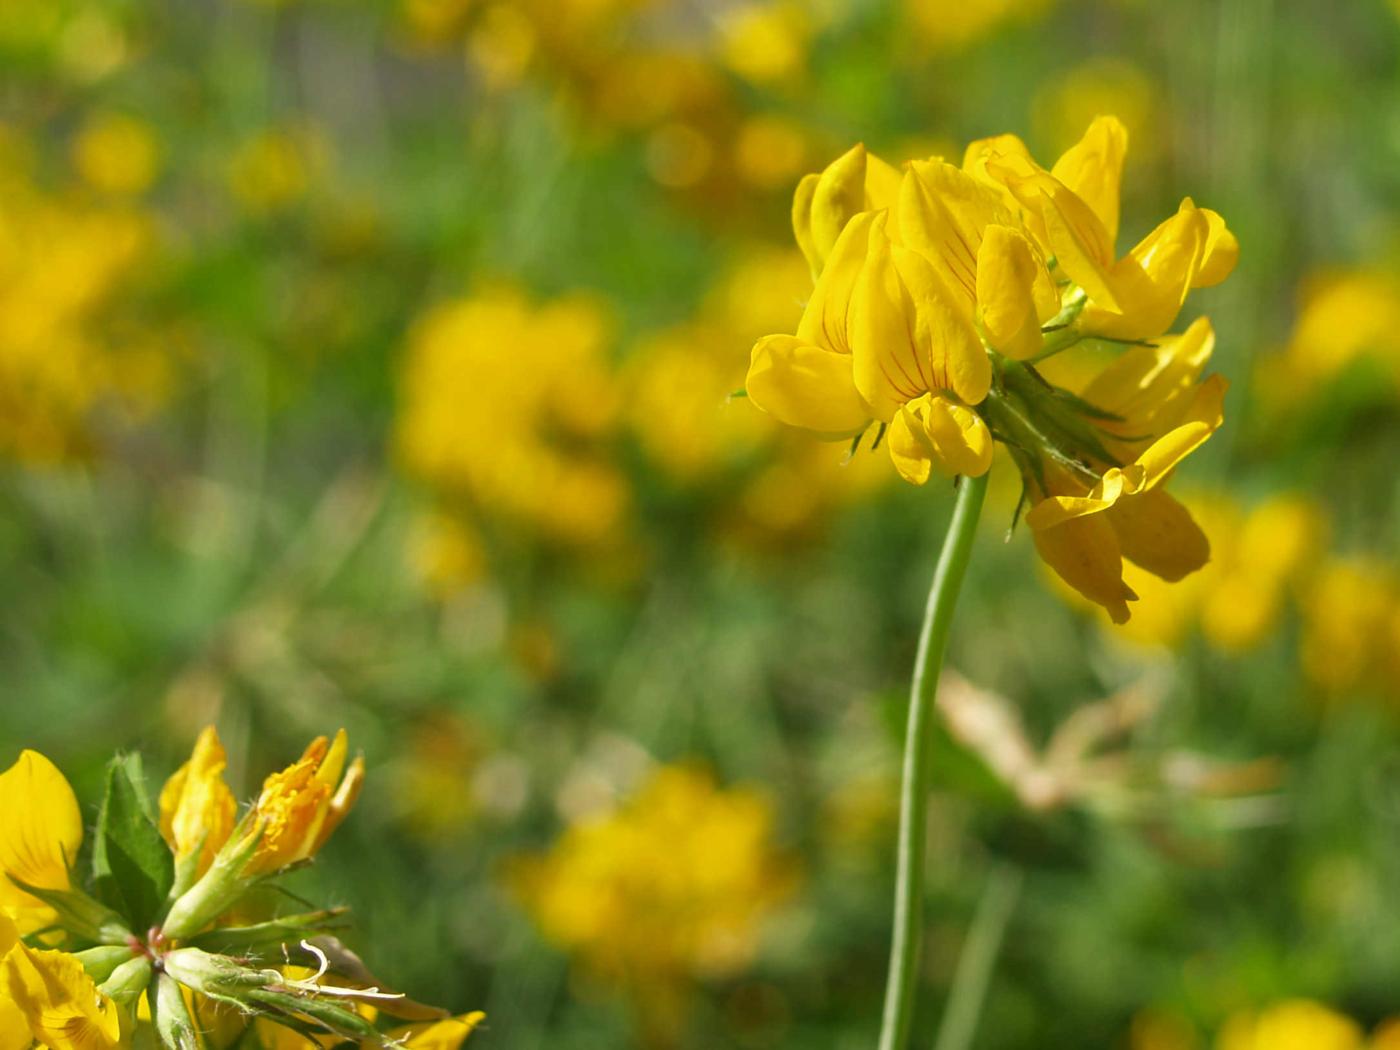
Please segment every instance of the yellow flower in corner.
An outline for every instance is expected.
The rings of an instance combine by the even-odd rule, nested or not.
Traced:
[[[1234,267],[1239,246],[1219,215],[1189,201],[1121,259],[1115,255],[1126,132],[1116,118],[1100,116],[1049,171],[1038,165],[1017,137],[1005,135],[972,143],[960,167],[935,158],[910,162],[901,172],[856,147],[797,188],[793,213],[794,234],[818,277],[796,333],[764,336],[753,348],[746,387],[751,402],[782,422],[857,446],[872,425],[901,477],[921,485],[934,474],[978,476],[990,469],[995,441],[1003,444],[1021,474],[1037,551],[1065,581],[1125,623],[1135,594],[1123,581],[1123,559],[1172,582],[1206,564],[1210,544],[1185,509],[1162,490],[1175,467],[1219,428],[1226,383],[1218,377],[1201,378],[1215,341],[1208,321],[1199,320],[1180,335],[1164,337],[1190,290],[1222,281]],[[1056,388],[1035,367],[1087,338],[1135,344],[1080,392]]]
[[[35,951],[18,942],[5,955],[0,964],[0,1003],[7,996],[34,1039],[50,1050],[106,1050],[120,1046],[122,1038],[121,1012],[116,1003],[99,991],[76,956],[60,951]]]
[[[159,797],[160,830],[173,850],[177,864],[194,864],[193,876],[203,875],[232,832],[237,804],[223,777],[227,762],[226,754],[214,727],[209,725],[198,737],[190,759],[176,771],[166,783]]]
[[[0,775],[0,912],[9,912],[22,936],[43,928],[54,920],[53,910],[16,886],[7,875],[40,889],[64,890],[70,887],[69,873],[83,840],[83,822],[77,799],[63,774],[44,755],[25,749],[14,765]]]

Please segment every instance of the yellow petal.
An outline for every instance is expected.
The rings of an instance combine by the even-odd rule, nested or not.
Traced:
[[[484,1013],[476,1012],[455,1018],[429,1023],[422,1023],[395,1029],[388,1033],[388,1038],[411,1050],[457,1050],[485,1018]]]
[[[1101,220],[1087,204],[1053,178],[1042,176],[1022,184],[1033,185],[1039,193],[1048,247],[1061,270],[1084,290],[1092,303],[1104,310],[1118,312],[1121,307],[1117,280],[1110,274],[1114,264],[1112,242]]]
[[[1110,246],[1116,241],[1119,223],[1121,177],[1128,140],[1127,130],[1115,116],[1098,116],[1090,125],[1082,139],[1059,159],[1050,173],[1088,206],[1102,223]]]
[[[69,868],[76,858],[83,839],[83,823],[77,800],[64,775],[44,756],[26,749],[13,766],[0,775],[0,908],[10,910],[22,934],[33,932],[52,921],[52,910],[2,877],[7,872],[36,887],[51,889],[69,888]]]
[[[902,405],[918,398],[934,387],[931,345],[920,339],[915,305],[897,269],[891,245],[883,235],[884,215],[873,226],[869,251],[854,292],[850,314],[853,379],[857,390],[879,420],[890,421]]]
[[[1196,390],[1182,423],[1152,443],[1139,457],[1130,473],[1133,477],[1132,491],[1143,491],[1154,488],[1165,480],[1177,464],[1206,441],[1223,422],[1223,399],[1229,385],[1222,375],[1213,375],[1203,382]]]
[[[818,251],[811,227],[811,218],[813,202],[820,177],[819,173],[811,173],[803,177],[799,182],[794,194],[791,216],[793,230],[800,249],[808,262],[814,281],[820,273],[826,254]]]
[[[1109,468],[1092,490],[1081,495],[1052,495],[1036,503],[1026,514],[1026,523],[1035,530],[1048,529],[1068,521],[1100,513],[1113,505],[1123,494],[1125,489],[1130,490],[1129,480],[1123,471],[1117,468]]]
[[[1123,556],[1144,569],[1169,582],[1175,582],[1204,566],[1210,558],[1209,540],[1186,508],[1161,488],[1123,497],[1105,513],[1118,539]]]
[[[894,245],[891,250],[897,271],[913,308],[914,344],[919,350],[920,359],[928,363],[931,374],[930,391],[950,391],[966,404],[979,404],[986,397],[992,378],[991,362],[976,331],[971,314],[955,305],[954,295],[926,257],[906,247]]]
[[[1214,349],[1215,336],[1208,318],[1198,318],[1182,334],[1166,338],[1155,346],[1134,347],[1116,358],[1079,392],[1083,399],[1122,420],[1104,422],[1104,428],[1121,436],[1157,435],[1174,426],[1194,393],[1199,378]]]
[[[971,316],[976,304],[977,259],[985,229],[990,225],[1015,226],[1016,219],[996,190],[953,165],[937,160],[912,163],[901,184],[898,208],[899,240],[926,258],[962,308]]]
[[[1199,209],[1209,225],[1203,258],[1192,284],[1194,288],[1208,287],[1218,284],[1227,278],[1236,266],[1239,256],[1239,243],[1234,233],[1228,229],[1222,216],[1210,209]]]
[[[1090,333],[1118,339],[1150,339],[1160,335],[1173,323],[1201,267],[1209,231],[1209,222],[1205,215],[1187,200],[1176,214],[1161,224],[1113,266],[1110,275],[1115,305],[1097,300],[1090,290],[1090,304],[1081,316],[1081,325]]]
[[[228,761],[214,726],[204,728],[197,740],[189,760],[176,771],[163,787],[159,800],[160,829],[179,861],[200,852],[195,874],[202,875],[232,832],[236,813],[236,800],[222,777]]]
[[[867,156],[864,144],[857,144],[830,164],[820,175],[812,194],[810,217],[810,236],[819,256],[825,257],[829,253],[849,221],[857,214],[865,209],[865,183]]]
[[[1130,617],[1127,603],[1138,597],[1123,581],[1121,552],[1113,529],[1104,516],[1095,514],[1066,520],[1047,528],[1033,528],[1033,539],[1040,557],[1068,584],[1085,597],[1106,609],[1114,623],[1126,623]]]
[[[32,950],[19,943],[8,953],[0,964],[0,984],[24,1019],[34,1038],[52,1050],[110,1050],[121,1042],[120,1007],[99,991],[77,958],[65,952]]]
[[[858,144],[833,162],[819,175],[809,175],[799,182],[793,205],[793,227],[798,243],[808,260],[814,279],[820,275],[837,240],[849,221],[860,212],[887,208],[895,203],[901,176],[896,169]]]
[[[985,423],[974,411],[939,397],[930,399],[925,418],[926,431],[936,453],[936,459],[950,475],[980,476],[990,468],[993,454],[993,440]]]
[[[989,225],[985,229],[977,260],[976,295],[983,331],[993,348],[1014,359],[1025,359],[1040,351],[1042,344],[1039,317],[1035,300],[1036,265],[1029,242],[1018,232],[1003,225]]]
[[[875,213],[862,212],[849,222],[836,240],[797,328],[796,336],[802,343],[844,354],[850,353],[849,317],[852,297],[866,257],[871,239],[870,232],[876,218]]]
[[[749,399],[758,407],[784,423],[810,430],[831,438],[849,437],[862,432],[871,420],[870,409],[860,397],[853,382],[851,356],[805,344],[793,336],[773,335],[760,340],[754,347],[746,386]]]
[[[917,485],[925,484],[931,475],[933,452],[932,444],[925,430],[923,420],[911,406],[903,406],[891,422],[885,438],[890,457],[897,471],[905,480]]]
[[[23,1015],[10,996],[2,978],[0,978],[0,1050],[28,1050],[32,1042],[32,1037]],[[15,924],[4,911],[0,909],[0,961],[4,958],[19,940],[19,931]]]

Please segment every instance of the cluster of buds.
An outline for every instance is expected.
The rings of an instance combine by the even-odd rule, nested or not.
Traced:
[[[362,758],[349,759],[346,734],[314,740],[295,763],[267,778],[256,800],[239,820],[234,796],[224,780],[226,755],[212,726],[202,733],[189,760],[167,781],[155,810],[145,790],[139,755],[120,756],[111,763],[91,851],[92,879],[76,885],[71,867],[85,836],[77,798],[61,772],[44,756],[28,750],[0,778],[0,1050],[116,1050],[152,1038],[169,1050],[211,1050],[238,1045],[251,1030],[260,1045],[281,1045],[275,1032],[351,1042],[362,1047],[429,1047],[456,1050],[480,1020],[480,1013],[457,1017],[382,990],[361,961],[332,934],[346,921],[343,908],[288,915],[257,915],[253,892],[275,878],[310,861],[353,806],[365,774]]]

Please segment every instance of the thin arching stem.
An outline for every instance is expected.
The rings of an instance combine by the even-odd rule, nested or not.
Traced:
[[[907,1050],[912,1015],[923,921],[924,875],[932,729],[935,723],[935,696],[956,601],[966,571],[987,486],[987,475],[962,479],[952,517],[929,592],[913,672],[903,762],[892,946],[879,1050]]]

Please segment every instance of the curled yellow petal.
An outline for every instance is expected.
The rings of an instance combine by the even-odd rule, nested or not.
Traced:
[[[990,468],[993,454],[993,440],[985,423],[974,411],[939,397],[930,399],[925,423],[927,432],[937,455],[937,459],[951,475],[981,476]]]
[[[1016,359],[1025,359],[1040,351],[1042,344],[1039,316],[1035,299],[1036,265],[1029,242],[1018,232],[1003,225],[989,225],[985,230],[977,258],[976,297],[983,330],[990,344],[1001,353]]]
[[[1033,540],[1040,557],[1067,583],[1086,598],[1104,607],[1115,624],[1126,623],[1130,617],[1127,603],[1138,597],[1122,580],[1122,555],[1115,532],[1102,514],[1067,519],[1046,528],[1033,527]]]
[[[1118,234],[1122,169],[1128,143],[1127,130],[1115,116],[1099,116],[1093,120],[1081,140],[1062,155],[1050,173],[1088,206],[1102,223],[1110,245],[1116,240]]]
[[[52,910],[5,878],[6,872],[31,885],[46,889],[69,889],[69,869],[76,858],[83,839],[83,823],[77,799],[63,774],[44,755],[26,749],[11,768],[0,774],[0,908],[10,911],[22,935],[49,925],[53,918]]]
[[[870,410],[857,391],[853,381],[851,356],[809,345],[794,336],[774,335],[760,340],[753,349],[746,385],[748,397],[756,406],[786,424],[803,428],[831,438],[850,437],[864,430],[871,420]]]
[[[159,800],[161,832],[171,846],[178,862],[199,854],[194,873],[202,876],[232,832],[236,813],[236,802],[223,777],[227,764],[226,754],[214,727],[210,725],[202,731],[195,744],[190,759],[175,772],[163,787]]]
[[[898,269],[892,247],[883,235],[883,215],[872,229],[869,251],[855,288],[850,315],[853,377],[857,390],[878,418],[889,422],[902,404],[918,398],[935,387],[931,342],[921,338],[918,310]]]
[[[925,430],[923,421],[913,407],[906,405],[901,408],[889,425],[885,440],[891,460],[897,471],[905,480],[913,484],[921,485],[927,482],[932,473],[933,449]]]
[[[1228,277],[1237,264],[1240,250],[1238,240],[1233,232],[1228,229],[1222,216],[1210,209],[1200,209],[1208,224],[1208,232],[1203,257],[1192,284],[1194,288],[1209,287],[1220,283]]]
[[[1134,466],[1136,475],[1132,487],[1135,492],[1154,488],[1164,481],[1177,464],[1206,441],[1223,422],[1223,400],[1229,384],[1221,375],[1213,375],[1203,382],[1196,390],[1182,422],[1149,446],[1138,458]]]
[[[852,218],[862,211],[876,210],[890,206],[897,191],[900,177],[896,169],[867,151],[863,144],[858,144],[832,162],[821,174],[807,176],[802,179],[795,194],[792,215],[795,235],[816,279],[821,274],[837,240]]]
[[[933,465],[948,476],[980,476],[990,468],[993,451],[993,440],[987,426],[974,411],[935,395],[927,395],[904,406],[891,423],[887,436],[891,459],[901,476],[915,484],[922,484],[928,480]]]
[[[1147,235],[1132,251],[1114,264],[1108,276],[1112,289],[1112,300],[1100,298],[1092,288],[1085,286],[1091,301],[1081,316],[1081,325],[1087,332],[1115,339],[1151,339],[1165,332],[1175,320],[1201,268],[1209,235],[1209,219],[1186,199],[1178,212]]]
[[[8,995],[35,1040],[52,1050],[110,1050],[121,1044],[121,1019],[119,1006],[99,991],[77,958],[65,952],[33,950],[17,943],[0,962],[0,989]]]

